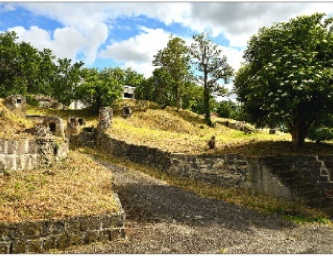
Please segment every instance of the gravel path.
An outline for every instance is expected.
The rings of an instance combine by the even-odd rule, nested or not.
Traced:
[[[266,253],[333,253],[333,231],[331,227],[321,224],[310,224],[298,226],[285,221],[275,216],[270,216],[238,206],[232,205],[222,201],[212,199],[202,198],[178,188],[173,187],[159,180],[150,177],[140,172],[116,167],[109,164],[99,162],[113,171],[114,183],[126,214],[125,230],[127,238],[123,241],[110,242],[106,244],[95,244],[71,247],[63,253],[188,253],[256,253]]]

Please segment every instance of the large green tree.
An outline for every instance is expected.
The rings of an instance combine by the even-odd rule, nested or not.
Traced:
[[[81,68],[84,64],[82,61],[71,64],[72,60],[67,58],[62,59],[58,59],[58,64],[55,78],[54,82],[54,86],[51,94],[54,97],[65,105],[69,106],[71,102],[77,98],[76,94],[76,90],[79,83],[82,78],[81,75]]]
[[[19,94],[36,93],[41,91],[45,91],[47,86],[49,87],[49,84],[46,85],[45,81],[49,80],[55,74],[52,72],[46,72],[46,70],[54,70],[54,66],[55,66],[51,60],[50,50],[46,49],[44,51],[40,52],[28,43],[24,42],[15,42],[18,38],[15,32],[5,32],[0,34],[0,96],[2,97],[14,94]]]
[[[245,111],[252,120],[261,125],[266,124],[271,125],[284,124],[291,133],[295,148],[303,146],[307,133],[312,126],[317,123],[329,112],[333,111],[333,82],[332,78],[333,72],[333,37],[331,29],[332,18],[324,19],[325,14],[317,14],[297,17],[287,22],[276,23],[271,27],[262,27],[258,33],[251,38],[244,54],[245,64],[239,71],[235,80],[236,91]]]
[[[190,69],[190,59],[188,53],[188,48],[186,45],[184,40],[178,37],[174,37],[171,35],[166,47],[158,52],[154,57],[153,61],[153,65],[158,66],[162,69],[165,74],[165,78],[167,78],[162,81],[165,83],[166,89],[174,95],[175,102],[174,104],[178,109],[182,107],[181,104],[181,100],[183,95],[186,91],[186,86],[191,78]]]
[[[114,72],[115,70],[110,68],[106,68],[101,71],[95,68],[84,68],[81,73],[83,80],[82,84],[76,88],[77,99],[82,101],[87,104],[96,112],[98,112],[99,108],[105,106],[110,106],[114,100],[119,99],[123,90],[122,84],[118,80],[121,74],[120,70],[118,69]]]
[[[192,57],[192,63],[197,74],[197,80],[204,88],[203,92],[205,116],[206,123],[209,125],[212,125],[210,114],[211,111],[210,102],[211,97],[221,95],[219,96],[225,95],[227,91],[219,82],[221,81],[228,82],[233,75],[233,71],[232,67],[228,64],[226,56],[222,55],[222,51],[217,44],[210,39],[208,34],[203,33],[201,34],[193,36],[194,42],[190,48],[190,53]]]

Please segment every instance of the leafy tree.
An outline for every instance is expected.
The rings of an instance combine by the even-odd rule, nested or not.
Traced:
[[[39,70],[39,74],[37,78],[37,82],[33,84],[29,90],[29,93],[36,94],[38,94],[51,95],[53,90],[56,76],[57,68],[56,64],[54,62],[55,56],[53,56],[52,51],[49,49],[43,49],[45,50],[39,52],[40,57]]]
[[[76,89],[81,79],[81,67],[85,64],[82,62],[74,63],[72,66],[71,59],[63,58],[65,59],[58,59],[57,73],[55,77],[54,85],[52,93],[52,96],[64,104],[64,105],[69,106],[71,102],[77,98],[76,93]]]
[[[113,101],[121,97],[121,93],[124,89],[117,79],[120,77],[114,76],[114,69],[105,69],[101,71],[95,68],[91,69],[86,68],[82,70],[82,75],[84,82],[76,88],[77,95],[77,99],[81,100],[85,103],[89,105],[95,112],[98,112],[99,108],[103,106],[107,106],[111,105]],[[117,75],[119,70],[117,68]]]
[[[191,76],[190,71],[189,61],[188,48],[185,44],[184,40],[178,37],[173,38],[173,36],[171,35],[167,45],[163,50],[159,50],[157,54],[154,56],[153,65],[163,67],[162,71],[164,76],[163,82],[168,90],[167,94],[171,93],[174,97],[175,105],[177,109],[181,108],[181,99],[185,91],[185,87]],[[161,88],[161,86],[158,87]]]
[[[143,75],[135,71],[130,68],[127,68],[124,72],[125,78],[123,84],[124,85],[128,85],[136,87],[137,86],[141,84],[144,79]]]
[[[332,78],[333,70],[333,61],[332,57],[333,51],[333,38],[331,30],[332,18],[323,20],[325,15],[317,13],[309,16],[302,16],[292,19],[288,22],[276,23],[271,28],[262,27],[257,34],[251,37],[244,55],[247,63],[239,70],[235,81],[236,93],[250,119],[261,125],[267,124],[271,126],[278,124],[284,124],[291,133],[295,148],[303,146],[308,131],[315,123],[319,123],[327,113],[332,112],[333,102],[333,82]]]
[[[0,95],[2,97],[14,94],[26,94],[27,92],[36,90],[36,86],[39,82],[39,78],[42,76],[40,72],[41,68],[42,56],[36,49],[26,42],[16,43],[17,37],[16,32],[6,32],[0,34],[0,89]]]
[[[233,118],[233,119],[237,117],[237,113],[236,112],[238,111],[237,104],[234,102],[230,100],[226,101],[223,101],[219,102],[219,105],[217,109],[217,113],[218,113],[220,117],[229,118]]]
[[[203,34],[193,36],[194,42],[190,48],[190,53],[192,57],[192,63],[195,69],[199,74],[197,77],[198,82],[203,86],[205,118],[207,124],[212,126],[212,122],[210,116],[211,109],[210,104],[210,99],[215,95],[223,95],[226,93],[226,89],[218,83],[222,80],[226,82],[232,77],[233,73],[232,67],[228,65],[226,56],[222,55],[222,51],[212,40],[208,38],[208,34],[201,33]]]

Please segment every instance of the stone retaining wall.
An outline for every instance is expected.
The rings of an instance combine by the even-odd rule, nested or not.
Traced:
[[[218,185],[229,187],[243,187],[251,189],[260,193],[279,198],[292,199],[301,199],[313,204],[333,204],[333,156],[307,156],[303,155],[285,156],[247,157],[236,154],[214,155],[196,155],[172,154],[171,159],[172,163],[167,172],[171,174],[203,181]]]
[[[11,253],[42,253],[54,249],[62,250],[71,245],[86,244],[96,242],[104,242],[117,240],[125,238],[124,225],[124,214],[123,211],[113,214],[106,214],[94,217],[74,217],[65,219],[29,221],[16,223],[0,223],[0,254]]]
[[[64,142],[58,142],[53,139],[8,139],[0,138],[0,174],[2,174],[6,171],[25,170],[29,170],[41,167],[49,164],[59,160],[66,156],[68,152],[68,143]]]

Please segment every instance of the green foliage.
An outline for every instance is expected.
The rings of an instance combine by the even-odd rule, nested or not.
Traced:
[[[216,111],[219,115],[220,117],[236,119],[237,121],[239,118],[239,109],[236,103],[230,100],[226,101],[223,101],[219,102],[219,106],[218,106]]]
[[[39,51],[28,43],[24,42],[15,42],[18,38],[15,32],[0,33],[0,97],[4,97],[15,94],[20,94],[24,95],[33,94],[40,94],[51,95],[66,105],[69,105],[72,100],[75,99],[75,88],[80,78],[80,69],[83,64],[82,62],[71,64],[71,60],[67,59],[58,59],[58,66],[53,62],[54,58],[50,49],[43,49],[43,51]]]
[[[318,143],[322,141],[332,140],[333,138],[333,128],[325,127],[320,127],[318,128],[310,129],[307,135],[307,136],[310,140],[315,141]]]
[[[25,99],[26,98],[27,105],[28,104],[31,106],[35,107],[39,107],[39,105],[40,105],[38,100],[37,100],[31,95],[26,95]]]
[[[159,50],[157,54],[154,56],[153,65],[161,67],[154,75],[156,84],[157,90],[163,91],[158,94],[162,96],[168,105],[175,106],[178,108],[182,108],[181,103],[182,96],[186,93],[186,88],[189,83],[191,76],[189,64],[190,59],[188,53],[188,49],[185,44],[184,40],[178,37],[173,38],[171,35],[168,42],[167,47],[162,50]]]
[[[264,125],[275,126],[279,124],[285,125],[291,133],[295,147],[302,146],[307,133],[314,123],[320,123],[321,118],[331,111],[333,103],[333,87],[332,78],[333,70],[332,66],[333,62],[332,56],[333,52],[333,36],[330,31],[331,19],[327,19],[322,22],[324,15],[316,13],[310,16],[301,16],[284,23],[276,23],[271,28],[262,27],[257,34],[251,37],[244,55],[247,63],[238,71],[235,81],[236,93],[251,121],[255,122],[260,126]]]
[[[226,94],[226,89],[220,85],[219,81],[223,80],[225,83],[229,80],[233,74],[232,66],[228,65],[226,56],[222,55],[222,51],[212,40],[208,38],[208,34],[193,35],[194,42],[190,48],[190,52],[192,59],[192,64],[194,68],[199,75],[197,75],[197,80],[204,88],[203,92],[203,96],[205,113],[205,120],[208,125],[212,125],[210,117],[210,99],[213,95],[217,95],[221,96]]]
[[[111,106],[112,102],[121,97],[121,93],[123,90],[122,84],[118,82],[119,77],[123,75],[119,69],[106,68],[99,72],[98,69],[89,69],[87,68],[82,71],[82,75],[84,82],[76,89],[77,99],[81,100],[85,103],[89,105],[93,110],[97,112],[100,107],[105,106]]]
[[[81,79],[81,67],[85,64],[82,62],[74,63],[72,66],[71,59],[63,58],[65,59],[58,59],[57,74],[55,77],[55,80],[52,92],[52,96],[65,105],[69,106],[71,102],[77,98],[76,90]]]

